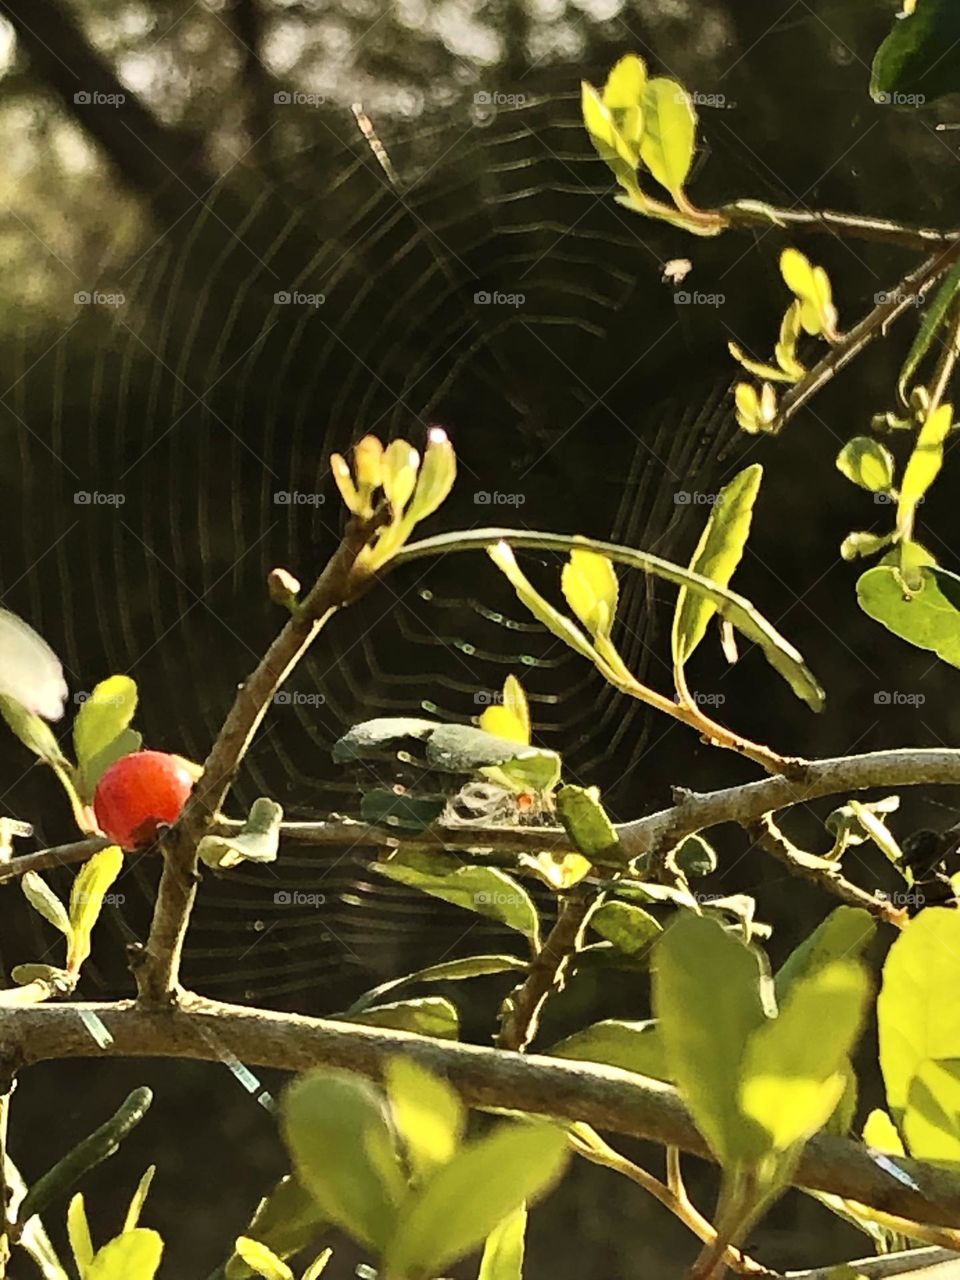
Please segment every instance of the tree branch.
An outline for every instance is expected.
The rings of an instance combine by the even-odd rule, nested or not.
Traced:
[[[853,238],[884,243],[910,249],[928,250],[953,244],[960,236],[960,232],[910,226],[885,219],[826,210],[802,210],[782,208],[748,200],[732,202],[719,210],[733,228],[748,229],[756,227],[770,229],[771,225],[816,233],[825,233],[844,238]]]
[[[956,1267],[957,1252],[940,1248],[924,1248],[866,1258],[853,1261],[847,1264],[853,1274],[865,1277],[869,1280],[886,1280],[893,1277],[901,1277],[905,1280],[910,1280],[914,1277],[932,1280],[947,1280],[951,1272],[943,1269],[944,1265]],[[829,1280],[836,1272],[836,1265],[808,1270],[787,1272],[784,1280]]]
[[[4,1057],[17,1068],[52,1059],[150,1057],[221,1061],[234,1057],[250,1065],[298,1071],[321,1065],[350,1070],[379,1081],[387,1061],[398,1053],[407,1054],[428,1069],[447,1078],[471,1107],[511,1109],[589,1124],[595,1129],[645,1139],[709,1158],[709,1152],[673,1087],[610,1067],[439,1040],[403,1032],[219,1003],[186,995],[179,1005],[150,1009],[133,1002],[45,1005],[11,1011],[0,1009],[0,1044]],[[829,1135],[819,1135],[811,1141],[794,1175],[796,1184],[831,1193],[916,1222],[951,1225],[960,1219],[960,1176],[906,1157],[895,1161],[906,1182],[889,1174],[860,1143]],[[84,1019],[98,1018],[110,1040],[104,1046],[92,1037]]]
[[[247,680],[242,684],[206,760],[203,771],[177,823],[160,841],[164,864],[146,949],[136,959],[135,968],[140,998],[149,1003],[163,1003],[176,998],[181,953],[197,888],[197,847],[202,837],[210,832],[244,756],[274,694],[299,661],[330,615],[349,600],[354,587],[352,572],[357,556],[369,537],[373,521],[352,518],[341,543],[301,605],[279,633]]]

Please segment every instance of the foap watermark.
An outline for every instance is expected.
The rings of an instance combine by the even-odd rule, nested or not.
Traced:
[[[106,493],[98,491],[76,491],[73,496],[74,505],[95,506],[111,506],[118,507],[124,505],[126,501],[126,495],[122,493]]]
[[[304,292],[296,290],[289,291],[284,290],[274,293],[274,305],[287,305],[319,308],[325,304],[326,299],[323,293]]]
[[[498,291],[479,291],[474,294],[474,305],[508,306],[516,308],[522,307],[525,303],[525,295],[521,293],[509,293]]]
[[[96,904],[101,902],[105,905],[109,905],[122,906],[126,900],[126,895],[122,893],[109,893],[102,896],[95,893],[88,893],[80,892],[72,896],[72,901],[79,905]]]
[[[525,504],[526,495],[521,493],[506,493],[498,491],[475,491],[473,500],[476,505],[512,505],[518,507]]]
[[[293,491],[275,491],[273,497],[274,505],[297,506],[317,506],[324,505],[326,498],[325,494],[315,492]]]
[[[291,89],[292,90],[279,90],[274,93],[273,100],[276,105],[306,106],[316,108],[325,105],[326,100],[325,96],[320,94]]]
[[[682,95],[677,94],[677,101],[686,101],[699,108],[725,109],[734,109],[737,104],[721,93],[705,93],[697,91],[691,91]]]
[[[873,701],[876,706],[911,706],[918,707],[924,705],[927,697],[921,693],[912,693],[900,691],[879,690],[874,693]]]
[[[703,706],[720,707],[724,705],[726,701],[726,695],[717,692],[689,691],[689,698],[696,706]],[[679,696],[675,696],[675,701],[679,703]]]
[[[491,108],[506,107],[521,107],[525,105],[527,99],[525,94],[512,94],[495,91],[487,91],[481,90],[474,94],[473,99],[475,106]]]
[[[274,904],[278,906],[289,906],[298,907],[302,906],[319,907],[325,905],[326,895],[296,890],[277,890],[273,896]]]
[[[73,100],[74,104],[79,105],[109,106],[115,108],[123,105],[126,101],[126,95],[121,92],[113,93],[106,93],[95,90],[90,91],[81,90],[74,93]]]
[[[118,706],[123,706],[129,698],[124,694],[108,695],[98,694],[97,699],[97,705],[105,707]],[[80,690],[73,695],[73,700],[75,704],[81,705],[89,700],[93,696],[92,692]]]
[[[73,299],[75,305],[86,305],[110,307],[119,307],[125,305],[126,297],[122,292],[108,292],[97,290],[88,291],[84,290],[75,293]]]
[[[721,293],[709,293],[697,291],[676,290],[673,295],[674,305],[707,306],[717,308],[725,305],[726,297]]]
[[[910,94],[894,91],[896,92],[882,92],[874,96],[874,101],[879,105],[889,105],[903,107],[920,107],[926,103],[926,96],[921,94]]]
[[[524,902],[524,898],[519,894],[502,891],[481,891],[472,895],[475,905],[480,906],[486,905],[499,906],[518,906]]]
[[[915,887],[910,889],[888,891],[882,890],[877,890],[877,897],[897,907],[904,908],[920,908],[924,906],[927,900],[926,895]]]
[[[316,692],[290,691],[280,691],[274,694],[273,700],[276,705],[318,707],[324,705],[326,700],[324,695]]]
[[[480,690],[474,694],[474,704],[480,706],[500,706],[504,704],[504,697],[501,691]]]
[[[720,496],[718,492],[697,491],[679,490],[674,493],[673,500],[675,505],[712,506],[716,504]]]
[[[905,292],[898,289],[888,291],[880,291],[874,294],[874,305],[913,305],[919,307],[925,306],[926,300],[926,294],[922,292]]]

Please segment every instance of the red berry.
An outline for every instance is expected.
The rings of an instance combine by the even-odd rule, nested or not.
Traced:
[[[148,750],[133,753],[118,760],[103,773],[96,789],[93,806],[97,822],[102,831],[124,849],[131,850],[145,846],[156,840],[158,823],[171,824],[177,820],[193,787],[194,779],[180,757],[161,752]]]

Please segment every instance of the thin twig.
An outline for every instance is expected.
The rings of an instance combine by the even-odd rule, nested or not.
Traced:
[[[945,231],[933,228],[915,227],[885,219],[827,210],[808,210],[787,209],[751,201],[738,201],[723,207],[718,211],[726,217],[731,227],[747,229],[776,226],[804,232],[824,233],[845,238],[853,238],[884,243],[909,249],[928,250],[953,244],[960,234],[955,230]]]
[[[197,847],[201,838],[211,830],[242,760],[275,693],[313,641],[329,616],[349,599],[355,588],[352,573],[357,556],[369,538],[372,522],[354,518],[348,523],[344,538],[294,616],[289,619],[246,681],[242,684],[204,764],[204,769],[176,825],[161,840],[164,863],[146,949],[137,959],[136,972],[139,995],[145,1002],[164,1003],[176,998],[182,949],[197,888]]]
[[[902,279],[871,311],[829,348],[825,356],[785,393],[780,402],[773,430],[780,431],[787,421],[877,337],[883,333],[927,291],[960,257],[960,239],[952,238],[944,248],[927,259]]]
[[[516,1110],[588,1124],[600,1132],[619,1133],[711,1158],[676,1090],[669,1085],[611,1067],[448,1041],[398,1031],[221,1003],[186,996],[173,1007],[145,1007],[134,1002],[66,1004],[52,1003],[14,1010],[0,1009],[0,1048],[17,1069],[49,1059],[150,1057],[218,1061],[239,1060],[249,1065],[298,1071],[321,1065],[346,1069],[379,1081],[389,1060],[402,1053],[450,1081],[470,1107]],[[811,1140],[793,1176],[795,1184],[837,1195],[914,1222],[951,1225],[960,1219],[960,1177],[946,1169],[904,1157],[895,1159],[901,1176],[894,1177],[861,1143],[822,1133]],[[95,1040],[86,1023],[98,1017],[106,1034]]]
[[[551,994],[562,989],[567,964],[579,947],[587,917],[600,894],[579,884],[563,897],[556,922],[531,963],[526,979],[506,998],[504,1014],[497,1039],[498,1047],[522,1052],[535,1037],[542,1008]]]
[[[808,854],[794,846],[777,827],[771,815],[767,814],[747,827],[747,832],[754,845],[773,856],[792,873],[817,885],[849,905],[863,908],[879,919],[900,929],[908,920],[907,911],[897,907],[887,898],[879,894],[872,894],[858,887],[843,876],[838,862],[833,862]]]
[[[930,1269],[946,1264],[956,1264],[957,1252],[939,1248],[913,1250],[855,1260],[846,1264],[852,1274],[865,1277],[869,1280],[889,1280],[893,1277],[921,1276]],[[828,1280],[836,1271],[836,1264],[826,1267],[786,1273],[785,1280]],[[930,1280],[946,1280],[947,1272],[941,1276],[933,1273]]]

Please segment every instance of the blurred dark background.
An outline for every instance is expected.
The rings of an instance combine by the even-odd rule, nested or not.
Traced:
[[[886,407],[910,333],[894,333],[772,441],[738,436],[731,421],[729,337],[767,355],[786,299],[775,265],[785,238],[774,229],[699,241],[621,210],[579,124],[579,78],[601,83],[615,59],[632,50],[700,96],[701,142],[692,194],[702,206],[748,197],[799,208],[840,207],[948,227],[956,222],[957,144],[950,101],[910,114],[870,102],[868,64],[896,9],[881,0],[642,0],[400,0],[390,5],[359,0],[0,0],[0,252],[0,429],[5,447],[0,508],[1,599],[43,632],[64,659],[74,696],[114,671],[137,678],[146,743],[202,760],[233,693],[280,622],[263,589],[266,572],[279,563],[308,581],[335,543],[342,516],[326,460],[368,431],[422,443],[429,423],[444,424],[461,460],[458,486],[430,529],[497,523],[589,533],[687,559],[717,488],[749,459],[767,468],[753,536],[736,584],[799,646],[829,692],[827,712],[815,718],[752,651],[732,670],[707,646],[692,671],[697,691],[722,699],[721,718],[791,754],[956,742],[955,673],[896,641],[859,613],[838,544],[850,529],[887,527],[891,515],[834,470],[837,448]],[[512,670],[533,699],[538,741],[563,751],[569,777],[601,785],[616,817],[634,817],[668,802],[671,783],[706,789],[750,776],[749,768],[629,705],[527,617],[482,556],[408,568],[330,626],[267,719],[235,791],[235,812],[261,793],[278,797],[292,818],[357,811],[355,782],[332,767],[330,744],[357,719],[407,712],[470,721]],[[86,1063],[35,1068],[21,1082],[13,1107],[13,1153],[30,1179],[110,1111],[134,1083],[151,1082],[159,1095],[149,1119],[88,1187],[100,1238],[118,1228],[127,1194],[150,1158],[160,1164],[146,1219],[168,1238],[164,1276],[207,1276],[284,1160],[272,1118],[223,1066]],[[388,886],[356,854],[287,849],[275,867],[205,878],[187,959],[187,981],[204,993],[315,1013],[334,1013],[371,984],[441,959],[517,942],[462,914]],[[694,1242],[635,1189],[585,1165],[533,1216],[528,1277],[679,1276]],[[724,832],[713,890],[755,893],[779,959],[832,905]],[[754,1245],[773,1265],[816,1264],[863,1252],[866,1244],[812,1202],[793,1195],[759,1229]],[[822,236],[802,246],[832,272],[843,324],[853,322],[912,265],[909,253]],[[157,872],[149,859],[131,860],[82,987],[89,997],[127,992],[123,946],[144,936]],[[0,741],[4,811],[35,823],[37,847],[70,838],[69,813],[53,779],[6,735]],[[620,638],[629,661],[666,689],[670,592],[625,579]],[[541,1046],[603,1014],[648,1016],[645,979],[582,976],[549,1013]],[[12,886],[3,892],[3,966],[55,954],[55,941]],[[468,1037],[488,1043],[507,978],[453,987]],[[922,537],[949,568],[957,485],[948,468],[925,507]],[[948,825],[954,796],[907,797],[895,829]],[[825,848],[822,805],[791,815],[789,833],[812,850]],[[682,303],[662,270],[677,257],[693,264],[681,288],[714,303]],[[851,864],[865,885],[892,884],[879,853]],[[275,894],[292,888],[325,895],[323,909],[286,906]],[[359,102],[390,157],[385,168],[356,123]],[[558,565],[527,557],[532,577],[556,587]],[[340,1249],[328,1273],[342,1280],[356,1260]]]

